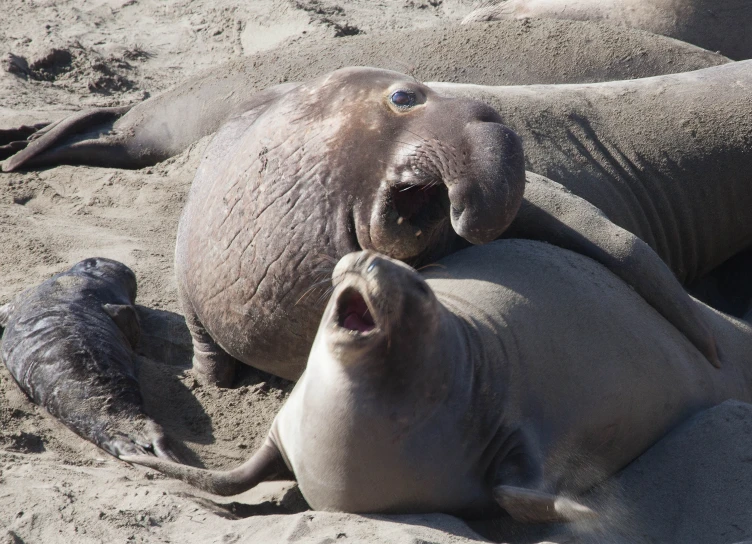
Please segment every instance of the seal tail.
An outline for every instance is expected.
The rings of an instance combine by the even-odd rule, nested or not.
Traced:
[[[238,494],[254,487],[263,481],[276,479],[280,479],[290,473],[277,446],[267,437],[264,443],[248,461],[236,468],[228,471],[218,471],[202,469],[172,462],[145,455],[119,455],[120,459],[127,462],[142,465],[157,470],[170,477],[182,480],[202,490],[219,495],[225,496]]]

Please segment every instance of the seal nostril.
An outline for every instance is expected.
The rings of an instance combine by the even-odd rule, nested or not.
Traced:
[[[372,272],[376,267],[376,262],[374,259],[368,266],[366,270],[368,272]]]

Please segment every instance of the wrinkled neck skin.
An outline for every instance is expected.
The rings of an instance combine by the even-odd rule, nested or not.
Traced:
[[[398,358],[405,368],[384,364],[385,357],[372,357],[344,365],[335,359],[324,340],[326,330],[320,330],[313,348],[308,367],[274,423],[270,434],[298,479],[303,496],[314,509],[369,513],[448,512],[471,516],[495,512],[497,508],[491,497],[488,474],[496,462],[495,453],[506,439],[500,393],[498,410],[488,410],[498,421],[489,422],[483,415],[474,413],[474,398],[484,386],[475,369],[484,368],[492,372],[503,371],[503,365],[493,365],[483,360],[486,354],[474,344],[478,338],[465,321],[438,305],[441,316],[437,334],[431,338],[415,338],[415,353],[407,357],[386,357],[391,364]]]

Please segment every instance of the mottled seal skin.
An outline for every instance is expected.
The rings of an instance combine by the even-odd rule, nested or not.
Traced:
[[[591,517],[594,512],[572,499],[628,464],[680,422],[697,412],[731,398],[748,402],[752,396],[752,329],[748,324],[701,306],[727,358],[721,369],[703,363],[703,355],[628,286],[596,262],[567,250],[532,241],[504,240],[454,253],[420,275],[404,264],[368,251],[343,257],[332,274],[336,289],[325,313],[305,371],[273,423],[264,445],[248,462],[229,472],[215,472],[137,456],[120,457],[158,470],[216,494],[236,494],[291,469],[307,502],[315,509],[353,512],[406,513],[440,511],[469,516],[492,514],[499,505],[517,520],[532,522],[568,521]]]
[[[291,90],[261,115],[239,116],[219,130],[197,172],[178,228],[175,266],[179,295],[194,344],[194,368],[202,380],[223,385],[231,384],[236,360],[290,380],[301,376],[322,310],[318,292],[310,293],[323,265],[359,248],[373,249],[420,266],[470,243],[486,243],[502,235],[521,207],[525,180],[520,142],[480,101],[446,100],[406,75],[375,69],[348,67]],[[553,242],[595,258],[622,276],[718,364],[713,340],[686,293],[657,256],[640,240],[609,222],[600,211],[548,180],[529,174],[524,202],[522,236]],[[391,101],[397,96],[414,102],[398,108]]]
[[[650,244],[684,284],[693,282],[736,254],[752,246],[752,99],[752,61],[744,61],[691,72],[628,81],[577,85],[523,86],[497,87],[438,83],[429,85],[442,94],[482,100],[497,109],[503,121],[523,139],[527,169],[551,179],[602,210],[611,221]]]
[[[537,18],[550,18],[589,21],[601,21],[640,29],[681,40],[712,51],[717,51],[735,60],[752,59],[752,36],[749,31],[752,26],[752,4],[746,0],[725,0],[721,2],[714,0],[506,0],[493,6],[480,8],[465,17],[464,23],[508,19]]]
[[[0,130],[0,160],[13,156],[3,164],[4,171],[68,164],[129,168],[149,166],[180,152],[192,143],[213,132],[233,116],[257,108],[263,109],[263,103],[288,89],[290,85],[275,86],[282,81],[306,81],[343,67],[362,65],[403,70],[406,65],[415,67],[412,73],[417,79],[497,85],[588,82],[626,79],[693,70],[728,62],[726,58],[674,40],[631,29],[615,29],[609,26],[569,21],[547,21],[531,24],[506,21],[487,25],[481,30],[457,25],[337,39],[336,54],[332,54],[332,43],[289,46],[231,62],[187,80],[175,88],[133,107],[95,109],[73,115],[47,127],[25,140],[29,131],[40,127],[22,127],[8,131]]]
[[[20,387],[29,397],[76,433],[113,455],[151,453],[167,459],[178,460],[170,449],[161,427],[143,412],[141,394],[134,370],[133,349],[140,335],[139,321],[134,305],[137,287],[135,275],[128,267],[116,261],[102,258],[91,258],[80,262],[67,271],[56,275],[38,286],[24,291],[13,301],[0,308],[0,326],[4,328],[0,350],[0,357]]]

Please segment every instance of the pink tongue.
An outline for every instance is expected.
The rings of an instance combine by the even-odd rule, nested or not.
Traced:
[[[362,332],[367,332],[373,328],[373,324],[368,322],[362,318],[359,314],[355,312],[350,312],[345,318],[343,322],[343,326],[347,329]]]

